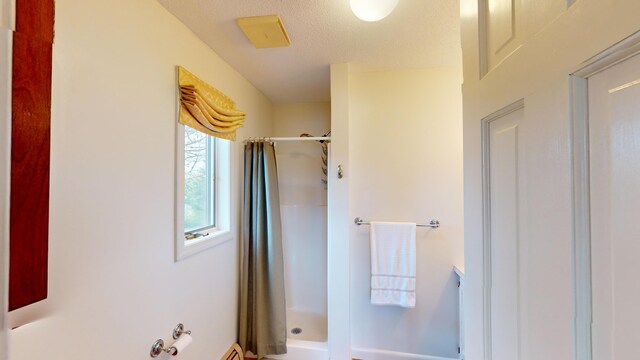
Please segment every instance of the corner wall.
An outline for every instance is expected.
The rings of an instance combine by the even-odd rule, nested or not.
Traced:
[[[349,95],[350,107],[349,136],[350,212],[351,219],[358,217],[369,220],[406,221],[424,223],[436,218],[443,224],[436,230],[417,228],[417,304],[415,309],[386,306],[374,306],[370,304],[370,272],[369,227],[351,225],[351,330],[353,353],[357,358],[359,349],[371,349],[456,358],[458,343],[458,307],[457,280],[452,267],[463,263],[462,101],[461,88],[462,76],[460,68],[434,68],[419,70],[387,72],[351,73]]]
[[[56,5],[52,113],[51,191],[49,294],[50,316],[11,331],[11,359],[140,359],[148,359],[149,346],[158,338],[168,339],[174,326],[180,321],[193,332],[194,342],[184,353],[182,359],[218,359],[236,338],[237,288],[237,241],[230,241],[179,262],[174,262],[174,181],[176,105],[175,65],[182,65],[231,97],[248,116],[235,147],[234,192],[235,215],[239,213],[239,187],[242,158],[241,139],[248,136],[270,136],[272,129],[272,103],[154,0],[57,0]]]

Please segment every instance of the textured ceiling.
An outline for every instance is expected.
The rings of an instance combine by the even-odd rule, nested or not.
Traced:
[[[357,19],[350,10],[348,0],[157,0],[184,23],[208,45],[275,103],[317,102],[329,100],[329,64],[350,62],[357,71],[376,71],[445,66],[461,66],[459,18],[459,0],[401,0],[395,10],[386,18],[378,22],[370,23]],[[290,47],[259,49],[253,47],[236,24],[235,19],[240,17],[279,14],[293,42]]]

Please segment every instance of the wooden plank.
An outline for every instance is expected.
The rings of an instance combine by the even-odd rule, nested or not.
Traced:
[[[16,26],[15,31],[47,42],[52,43],[54,38],[54,0],[16,0]]]
[[[9,309],[13,310],[47,298],[48,236],[50,141],[51,81],[52,61],[52,49],[51,42],[17,31],[14,35],[13,52],[12,119],[11,187],[10,218],[10,270]]]

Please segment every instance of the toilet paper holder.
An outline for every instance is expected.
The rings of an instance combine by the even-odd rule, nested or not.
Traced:
[[[172,346],[168,348],[164,349],[164,341],[161,339],[157,339],[154,343],[151,348],[150,353],[150,357],[154,358],[160,355],[163,351],[169,354],[173,355],[176,349]],[[184,325],[179,322],[173,330],[172,336],[176,341],[183,333],[186,334],[191,335],[191,330],[184,330]]]

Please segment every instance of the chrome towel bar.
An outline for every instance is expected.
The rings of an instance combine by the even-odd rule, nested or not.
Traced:
[[[440,224],[438,220],[432,220],[427,224],[416,224],[417,227],[422,227],[437,228],[441,225]],[[370,225],[370,221],[366,221],[359,217],[354,218],[354,223],[359,226],[362,225]]]

